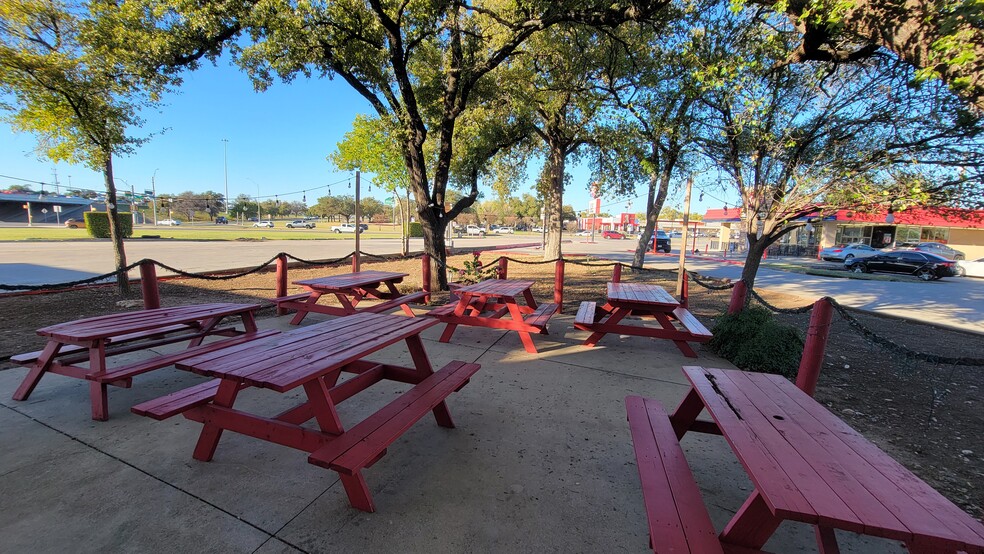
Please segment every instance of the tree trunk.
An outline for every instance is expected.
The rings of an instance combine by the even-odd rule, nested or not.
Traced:
[[[749,246],[743,269],[742,270],[741,279],[745,282],[748,289],[753,289],[754,282],[764,254],[769,245],[775,240],[769,240],[764,236],[758,240],[754,236],[749,238]]]
[[[443,206],[435,209],[419,204],[418,211],[423,229],[424,241],[424,252],[430,256],[432,281],[430,290],[448,290],[447,283],[448,282],[446,269],[447,253],[445,231],[449,220],[445,217],[435,217],[438,209],[443,213]]]
[[[646,223],[633,257],[633,266],[642,267],[645,260],[645,254],[648,248],[652,243],[652,239],[657,221],[668,193],[668,188],[670,180],[670,172],[664,171],[661,175],[651,174],[649,190],[647,200]]]
[[[127,273],[124,269],[127,265],[122,233],[120,229],[116,187],[114,181],[112,159],[111,154],[107,154],[104,166],[104,175],[107,194],[107,211],[110,236],[114,249],[118,293],[122,296],[128,296],[131,292]]]
[[[547,235],[543,255],[543,260],[552,260],[560,258],[562,254],[561,244],[563,227],[563,199],[565,164],[566,159],[565,148],[557,142],[551,141],[549,145],[549,156],[548,163],[550,164],[549,187],[546,193],[547,197],[545,201],[547,213]]]

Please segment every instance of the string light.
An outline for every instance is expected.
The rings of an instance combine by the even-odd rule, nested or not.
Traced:
[[[699,202],[703,202],[704,198],[704,193],[705,192],[701,191],[699,197]]]
[[[302,202],[306,203],[306,191],[303,191]]]

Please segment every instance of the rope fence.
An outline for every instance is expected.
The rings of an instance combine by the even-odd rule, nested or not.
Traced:
[[[832,298],[827,298],[835,310],[850,327],[871,343],[893,352],[907,359],[942,365],[984,367],[984,359],[980,358],[945,356],[914,350],[880,335],[865,325],[850,312],[854,309],[845,307]],[[355,251],[343,257],[324,260],[306,260],[287,253],[281,253],[255,267],[234,273],[202,273],[185,271],[155,260],[146,259],[130,264],[121,270],[125,273],[149,263],[164,270],[185,278],[221,281],[236,279],[260,272],[275,264],[281,256],[307,266],[329,266],[338,265],[353,259]],[[519,259],[507,256],[500,256],[480,266],[496,272],[501,260],[522,265],[540,265],[555,264],[559,261],[578,266],[599,268],[621,266],[632,271],[660,274],[667,279],[675,279],[679,271],[635,266],[617,262],[602,262],[561,258],[549,260],[537,260]],[[0,284],[0,291],[20,291],[27,292],[63,290],[112,279],[108,284],[115,282],[118,270],[105,274],[67,282],[35,285],[16,285]],[[748,288],[751,297],[774,313],[795,315],[808,313],[814,308],[815,304],[794,308],[780,308],[767,301],[754,289]],[[736,283],[730,282],[719,285],[713,284],[700,278],[698,274],[687,271],[689,279],[701,287],[714,291],[733,289]],[[409,258],[401,256],[382,256],[359,251],[360,256],[382,261]],[[438,259],[437,264],[456,274],[466,271],[444,263]],[[419,254],[408,259],[421,258]]]

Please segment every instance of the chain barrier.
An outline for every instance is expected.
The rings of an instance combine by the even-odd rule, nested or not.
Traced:
[[[50,290],[57,290],[64,289],[86,284],[90,284],[110,278],[115,278],[117,274],[117,270],[106,274],[74,281],[59,283],[35,285],[6,285],[0,284],[0,290],[7,291],[27,291]],[[136,262],[123,268],[122,272],[127,272],[140,265],[141,262]]]
[[[350,259],[354,254],[354,252],[343,257],[321,261],[314,261],[302,259],[287,253],[281,253],[289,259],[291,259],[306,265],[319,266],[333,265]]]
[[[153,260],[147,260],[152,262],[157,266],[163,269],[174,273],[183,277],[216,281],[229,280],[253,274],[258,272],[275,263],[279,254],[259,266],[239,273],[224,275],[213,275],[201,273],[194,273],[181,270]]]
[[[849,312],[848,308],[844,307],[832,298],[828,298],[834,308],[843,319],[864,337],[873,343],[903,356],[908,359],[914,359],[930,363],[966,366],[984,367],[984,359],[964,357],[950,357],[919,352],[881,336],[868,328]]]
[[[734,282],[729,282],[722,285],[713,285],[708,283],[697,277],[698,274],[688,271],[687,273],[691,280],[698,285],[707,289],[716,291],[732,289],[736,286]]]
[[[811,304],[797,308],[780,308],[773,305],[768,302],[757,293],[753,288],[749,288],[748,290],[752,297],[758,301],[771,311],[778,313],[791,314],[801,314],[810,312],[813,308],[815,304]]]

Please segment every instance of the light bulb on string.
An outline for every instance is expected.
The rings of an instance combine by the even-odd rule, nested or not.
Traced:
[[[699,202],[703,202],[704,198],[704,193],[705,192],[701,191],[699,197]]]
[[[306,203],[306,191],[303,191],[302,196],[302,202]]]
[[[280,201],[278,195],[275,195],[275,205],[278,206],[280,205]]]
[[[724,215],[727,215],[728,213],[728,207],[727,203],[725,203],[724,208]]]

